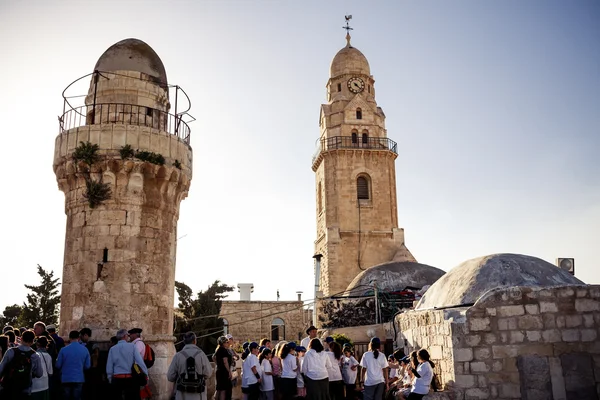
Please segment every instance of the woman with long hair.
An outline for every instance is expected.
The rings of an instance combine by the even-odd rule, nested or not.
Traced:
[[[344,385],[341,370],[341,366],[343,362],[341,345],[334,341],[329,343],[330,352],[325,352],[330,359],[330,366],[328,369],[329,388],[330,400],[343,400],[344,396]]]
[[[388,379],[388,363],[384,354],[380,353],[381,342],[379,338],[373,337],[370,342],[369,347],[369,351],[363,354],[360,364],[362,368],[362,379],[364,386],[364,392],[363,396],[364,400],[380,400],[382,397],[385,390],[389,388]]]
[[[281,341],[276,344],[274,351],[272,353],[271,363],[273,368],[273,373],[275,392],[275,400],[281,400],[281,395],[280,380],[282,369],[281,359],[278,356],[280,352],[282,347],[288,342],[284,341]]]
[[[216,373],[215,372],[216,380],[216,400],[231,400],[232,396],[232,377],[231,366],[233,362],[233,357],[229,350],[230,343],[227,337],[223,336],[220,336],[217,341],[218,345],[215,353]]]
[[[430,356],[426,349],[422,349],[417,352],[418,366],[412,369],[412,372],[415,378],[413,381],[410,393],[407,398],[409,400],[419,400],[429,393],[431,382],[433,378],[433,369],[434,365],[430,360]]]
[[[274,388],[272,366],[270,361],[272,356],[272,351],[268,348],[264,348],[260,354],[259,358],[259,362],[261,367],[261,383],[260,388],[261,394],[261,398],[265,400],[274,400]]]
[[[309,350],[305,355],[302,364],[302,372],[304,375],[304,380],[306,391],[306,396],[307,400],[329,400],[329,388],[328,369],[331,368],[331,362],[324,349],[323,345],[319,338],[313,338],[309,344]]]
[[[281,348],[279,356],[282,363],[282,370],[280,383],[281,383],[282,400],[292,400],[296,394],[297,380],[297,361],[295,355],[296,344],[293,342],[289,342]]]

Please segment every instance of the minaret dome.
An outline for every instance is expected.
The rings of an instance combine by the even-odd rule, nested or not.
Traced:
[[[346,47],[343,48],[336,54],[331,63],[330,70],[330,78],[334,78],[344,74],[357,74],[370,76],[370,69],[368,61],[361,51],[354,47],[352,47],[349,42]]]

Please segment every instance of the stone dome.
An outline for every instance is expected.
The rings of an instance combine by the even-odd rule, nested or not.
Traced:
[[[122,70],[131,71],[138,71],[151,76],[163,83],[167,83],[167,78],[165,68],[160,58],[154,50],[147,44],[139,39],[130,38],[118,42],[107,49],[101,56],[95,65],[94,70],[104,71],[109,72]]]
[[[443,276],[446,272],[437,268],[427,265],[414,262],[405,261],[401,262],[392,261],[377,265],[366,270],[357,275],[350,284],[347,289],[348,295],[357,295],[369,291],[372,285],[371,281],[376,280],[378,289],[390,292],[402,290],[408,287],[417,288],[419,289],[427,285],[431,285]]]
[[[343,48],[336,54],[331,63],[330,70],[330,77],[332,78],[344,74],[361,74],[370,76],[370,69],[368,61],[362,52],[349,44]]]
[[[582,285],[581,281],[569,273],[545,261],[535,257],[517,254],[494,254],[465,261],[447,273],[427,290],[416,308],[421,309],[437,308],[475,303],[480,297],[488,291],[495,288],[517,286],[538,287],[564,285]]]

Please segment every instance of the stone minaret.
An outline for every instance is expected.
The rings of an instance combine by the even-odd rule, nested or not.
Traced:
[[[374,82],[367,59],[359,50],[351,46],[349,34],[346,46],[340,50],[332,60],[327,88],[328,103],[321,106],[320,119],[320,141],[318,149],[313,159],[312,168],[316,175],[316,191],[317,239],[314,246],[317,254],[322,254],[320,280],[320,289],[326,297],[345,290],[354,277],[363,270],[388,261],[416,261],[404,245],[404,231],[398,227],[396,189],[395,162],[397,155],[397,144],[387,137],[384,112],[376,103]]]
[[[155,349],[157,360],[150,372],[156,399],[168,398],[166,372],[174,352],[173,320],[176,241],[180,202],[187,196],[192,176],[192,150],[189,144],[189,127],[172,112],[165,70],[161,60],[150,46],[136,39],[126,39],[110,47],[99,59],[94,69],[88,94],[82,107],[72,108],[67,103],[64,114],[60,119],[60,132],[56,140],[53,166],[60,190],[65,193],[65,212],[67,216],[60,322],[61,334],[67,334],[71,330],[89,327],[93,332],[93,340],[106,341],[121,328],[142,327],[144,340]],[[72,155],[81,142],[99,145],[99,159],[88,166],[84,161],[75,162]],[[111,192],[109,197],[92,206],[89,198],[94,196],[89,187],[107,184]],[[154,162],[141,159],[121,152],[127,144],[134,150],[156,153]],[[158,154],[164,157],[164,165],[156,160]]]

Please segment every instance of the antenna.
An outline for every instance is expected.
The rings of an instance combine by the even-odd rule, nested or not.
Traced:
[[[345,15],[345,17],[346,25],[343,27],[341,27],[347,31],[346,38],[348,47],[349,45],[350,47],[350,31],[354,29],[351,26],[350,28],[349,22],[352,18],[352,15]]]

